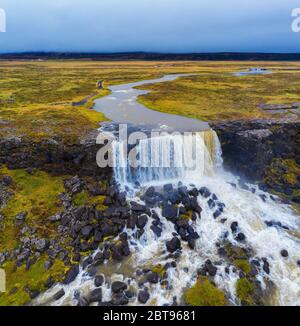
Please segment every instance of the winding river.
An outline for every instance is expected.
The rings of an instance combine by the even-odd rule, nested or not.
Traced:
[[[111,94],[95,101],[94,109],[99,112],[103,113],[107,118],[119,124],[127,124],[139,126],[149,126],[152,128],[165,129],[169,129],[181,132],[196,132],[210,129],[208,123],[198,120],[152,110],[137,102],[139,96],[149,93],[149,91],[136,89],[135,87],[149,84],[167,82],[173,81],[180,77],[191,76],[188,74],[175,74],[173,75],[166,75],[162,78],[150,80],[146,80],[138,82],[113,86],[109,87]]]

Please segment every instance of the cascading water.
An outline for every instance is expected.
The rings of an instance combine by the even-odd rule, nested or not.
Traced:
[[[211,130],[188,134],[166,134],[140,140],[137,146],[130,152],[134,154],[130,159],[130,154],[127,148],[127,143],[120,142],[116,140],[112,143],[113,151],[114,175],[116,180],[122,189],[131,189],[137,184],[143,186],[153,184],[164,183],[168,181],[192,179],[195,175],[198,177],[212,175],[215,168],[221,167],[222,163],[221,147],[217,136],[215,132]]]
[[[189,225],[199,236],[192,250],[187,242],[181,241],[181,252],[174,265],[174,258],[167,253],[166,244],[175,234],[174,223],[165,217],[160,205],[154,207],[141,236],[137,237],[137,229],[125,229],[129,239],[131,255],[128,260],[112,267],[109,262],[99,268],[98,272],[103,273],[106,281],[102,288],[104,301],[110,301],[113,296],[110,285],[114,281],[124,281],[135,294],[143,287],[151,294],[147,305],[171,305],[175,301],[180,304],[184,303],[182,298],[185,290],[195,284],[199,271],[209,259],[217,268],[213,279],[218,288],[224,292],[230,304],[239,305],[241,303],[237,295],[236,285],[242,274],[233,263],[224,258],[219,252],[220,244],[225,241],[239,248],[251,249],[251,261],[258,263],[255,279],[260,285],[263,291],[268,289],[269,284],[273,284],[272,291],[265,304],[276,305],[300,305],[300,269],[299,265],[300,255],[299,217],[294,213],[291,207],[282,204],[269,194],[261,191],[255,185],[239,186],[239,178],[222,170],[222,153],[218,137],[214,131],[198,132],[194,137],[179,135],[168,135],[142,140],[136,148],[137,156],[143,166],[135,169],[130,166],[127,159],[128,150],[123,143],[117,141],[113,142],[113,154],[115,166],[115,178],[122,189],[133,190],[128,193],[128,200],[144,204],[144,200],[140,193],[144,193],[148,186],[156,186],[158,192],[165,183],[172,183],[175,190],[179,183],[190,189],[205,187],[211,191],[208,197],[200,195],[196,197],[198,205],[202,208],[201,216],[195,220],[189,220]],[[54,304],[59,305],[77,304],[75,293],[84,295],[94,289],[94,280],[82,269],[80,274],[72,284],[64,287],[66,295]],[[149,270],[156,266],[167,266],[173,266],[165,270],[166,283],[145,283],[136,271]],[[49,304],[48,300],[60,288],[56,287],[38,299],[39,304]],[[243,233],[246,240],[241,243],[232,230],[233,221],[238,227],[238,231]],[[160,236],[153,232],[153,222],[158,223],[161,229]],[[195,164],[191,166],[178,164],[188,159],[194,159]],[[220,202],[222,206],[221,217],[216,217],[215,212]],[[138,298],[134,295],[129,304],[139,304]],[[284,249],[288,251],[288,257],[284,257],[279,253]],[[271,227],[266,222],[274,223]]]
[[[268,281],[275,285],[275,291],[265,304],[284,305],[300,305],[300,269],[298,265],[300,256],[299,229],[299,221],[290,207],[275,201],[273,196],[263,192],[253,185],[248,185],[248,190],[239,187],[239,178],[229,173],[225,173],[222,168],[223,161],[220,142],[215,132],[211,130],[197,133],[196,137],[184,136],[172,136],[168,135],[141,141],[136,148],[144,165],[142,168],[133,169],[126,165],[115,167],[115,176],[120,185],[129,187],[138,183],[142,188],[151,185],[161,186],[169,181],[177,186],[178,182],[187,186],[206,187],[217,197],[221,199],[226,207],[221,220],[214,218],[208,199],[198,196],[197,200],[202,209],[201,219],[190,223],[200,236],[195,249],[191,250],[187,245],[183,243],[182,254],[177,261],[177,267],[168,271],[169,288],[165,289],[159,285],[150,285],[151,303],[159,305],[170,304],[175,296],[180,302],[184,290],[195,283],[198,271],[207,260],[218,262],[219,266],[214,280],[218,287],[224,291],[232,304],[239,304],[236,292],[236,285],[239,275],[235,267],[229,264],[220,257],[216,244],[226,237],[229,242],[242,248],[247,246],[237,241],[233,234],[228,231],[233,222],[237,222],[240,228],[244,233],[248,244],[253,250],[255,259],[268,261],[270,268],[270,272],[263,268],[259,271],[256,279],[261,283],[262,288],[266,289]],[[162,234],[158,238],[152,231],[150,222],[146,225],[144,234],[140,239],[131,242],[135,266],[146,267],[166,264],[168,260],[164,254],[166,242],[171,239],[174,231],[174,225],[164,217],[160,208],[156,208],[155,212],[159,217],[162,224]],[[116,161],[125,163],[127,152],[118,150],[119,145],[115,144]],[[184,165],[177,166],[176,163],[182,163],[187,159],[192,159],[196,164],[191,167]],[[275,221],[274,225],[284,225],[285,227],[268,227],[265,221]],[[288,259],[282,257],[280,253],[281,249],[287,249],[289,253]],[[160,163],[157,167],[153,167],[153,162]],[[134,237],[134,232],[127,231]]]

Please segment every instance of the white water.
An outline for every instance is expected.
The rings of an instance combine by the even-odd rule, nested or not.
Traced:
[[[187,168],[149,168],[137,169],[134,173],[128,168],[116,168],[115,175],[120,185],[129,187],[130,183],[139,182],[142,188],[151,185],[161,185],[171,182],[176,186],[179,180],[188,186],[192,184],[199,188],[205,186],[213,192],[227,206],[222,218],[227,220],[223,225],[219,219],[214,219],[212,210],[208,207],[207,200],[199,196],[198,201],[203,210],[201,219],[190,223],[200,236],[195,250],[189,249],[187,245],[182,242],[183,248],[183,254],[177,262],[177,268],[168,270],[168,281],[173,289],[163,289],[158,285],[152,286],[151,293],[152,302],[159,305],[170,304],[175,296],[180,300],[184,289],[192,285],[196,280],[197,272],[207,259],[220,263],[215,281],[219,287],[225,291],[233,304],[238,304],[235,291],[235,286],[238,276],[231,267],[230,274],[225,273],[226,263],[218,256],[216,244],[230,228],[232,222],[237,221],[241,230],[246,236],[247,242],[255,252],[255,257],[261,258],[266,257],[270,265],[271,272],[268,276],[263,270],[257,278],[264,284],[264,278],[273,281],[276,287],[276,294],[270,303],[277,305],[300,305],[300,269],[296,262],[300,257],[300,243],[299,238],[293,237],[287,230],[266,226],[265,221],[277,221],[293,230],[299,230],[299,216],[295,215],[290,207],[274,202],[270,195],[262,192],[256,186],[250,185],[255,193],[230,185],[238,182],[238,178],[229,173],[225,173],[222,168],[222,155],[220,143],[214,131],[197,133],[196,144],[189,138],[168,136],[144,141],[138,148],[144,161],[149,164],[150,148],[154,146],[153,159],[165,163],[169,163],[169,157],[167,149],[171,138],[174,143],[174,152],[171,156],[175,162],[181,161],[190,156],[200,159],[193,169]],[[150,229],[151,221],[147,225],[144,235],[132,245],[136,266],[153,266],[166,263],[165,257],[161,253],[165,252],[166,241],[170,240],[174,231],[174,225],[162,216],[161,211],[158,207],[156,211],[163,224],[163,234],[158,239]],[[283,249],[289,250],[289,258],[283,258],[279,252]],[[229,231],[228,241],[240,246]],[[205,135],[212,135],[212,141],[205,141]],[[258,195],[266,195],[266,203]],[[115,151],[117,157],[122,153]],[[120,161],[126,161],[124,157]]]
[[[145,187],[151,184],[155,185],[169,181],[175,180],[182,181],[193,178],[195,176],[200,177],[213,175],[215,167],[220,167],[222,163],[221,148],[215,131],[203,131],[203,132],[183,134],[165,134],[150,138],[142,139],[135,148],[132,155],[128,152],[125,144],[116,140],[112,144],[114,156],[114,175],[116,180],[122,189],[132,189],[137,184]]]
[[[115,177],[122,187],[134,188],[137,180],[140,184],[139,190],[151,184],[160,185],[171,182],[175,185],[180,181],[189,187],[192,183],[199,188],[205,186],[213,193],[227,206],[219,219],[213,219],[213,211],[209,207],[206,199],[199,196],[198,201],[203,210],[201,219],[190,223],[200,236],[193,251],[182,241],[182,255],[177,261],[177,267],[168,269],[167,274],[169,287],[165,288],[159,284],[154,285],[146,284],[149,289],[150,297],[149,305],[157,305],[172,304],[174,296],[180,304],[184,290],[195,283],[198,271],[207,259],[218,264],[218,271],[214,280],[218,287],[223,290],[232,304],[240,304],[236,296],[236,282],[239,277],[230,265],[230,273],[225,273],[225,267],[229,265],[218,255],[216,244],[229,231],[228,240],[237,246],[243,246],[234,239],[229,227],[233,221],[238,222],[241,231],[246,235],[247,246],[251,246],[255,253],[255,257],[260,258],[266,257],[270,265],[270,272],[268,276],[262,269],[257,279],[264,284],[265,280],[271,280],[276,285],[276,293],[269,304],[278,305],[300,305],[300,269],[296,261],[300,259],[300,240],[289,231],[282,228],[267,227],[264,222],[270,220],[280,222],[299,235],[299,216],[295,215],[290,207],[274,201],[269,194],[264,193],[255,186],[249,185],[255,192],[244,190],[238,186],[234,187],[232,183],[238,184],[238,178],[229,173],[225,173],[222,168],[222,157],[221,148],[215,132],[210,132],[210,138],[199,132],[196,138],[196,143],[188,139],[170,136],[168,139],[158,138],[151,144],[147,139],[138,146],[142,159],[149,163],[149,145],[154,146],[154,160],[158,159],[164,163],[168,163],[168,158],[165,150],[161,151],[171,139],[173,143],[173,153],[171,157],[177,161],[192,153],[186,153],[189,148],[195,150],[200,160],[193,169],[185,167],[177,168],[145,168],[133,170],[128,167],[124,147],[116,142],[114,146],[115,161],[118,165],[115,170]],[[160,264],[164,265],[171,260],[167,259],[166,242],[170,240],[174,231],[174,225],[163,217],[160,208],[155,209],[161,220],[163,231],[161,237],[157,238],[150,229],[152,221],[150,217],[144,235],[138,240],[131,239],[130,243],[132,255],[128,264],[132,270],[147,268]],[[83,295],[93,289],[93,280],[82,271],[73,284],[65,287],[66,296],[52,304],[59,305],[77,304],[74,298],[74,290],[79,290]],[[112,274],[106,277],[107,284],[103,287],[104,295],[104,300],[108,301],[112,298],[109,283],[114,280],[130,281],[131,286],[138,291],[137,279],[132,272],[122,272],[121,264],[115,266]],[[45,304],[51,295],[62,286],[58,286],[39,298],[39,304]],[[284,259],[280,254],[281,249],[288,249],[289,257]],[[266,203],[259,197],[260,193],[266,195]],[[130,236],[136,231],[125,230]],[[220,223],[220,218],[227,219],[225,223]],[[138,304],[137,300],[133,299],[130,304]],[[142,201],[136,194],[135,201]],[[133,192],[128,199],[132,200]],[[105,267],[101,267],[103,271],[105,275]],[[183,151],[183,143],[186,147]]]

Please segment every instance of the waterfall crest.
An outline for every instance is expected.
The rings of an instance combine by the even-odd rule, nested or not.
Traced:
[[[121,187],[131,187],[137,184],[142,185],[148,184],[152,182],[162,182],[180,180],[187,178],[191,178],[195,175],[200,176],[209,176],[213,175],[216,169],[222,167],[222,157],[221,146],[218,138],[216,134],[213,130],[209,130],[190,134],[166,134],[140,140],[136,146],[128,151],[127,144],[115,140],[112,145],[114,169],[115,178]]]

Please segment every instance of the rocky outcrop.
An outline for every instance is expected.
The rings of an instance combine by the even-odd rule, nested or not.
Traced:
[[[96,175],[111,176],[111,168],[101,169],[97,166],[96,159],[97,152],[101,146],[96,144],[96,139],[98,135],[98,131],[94,131],[76,143],[70,144],[61,140],[50,139],[42,141],[31,141],[23,139],[19,137],[10,137],[0,139],[0,164],[5,164],[10,169],[15,169],[20,168],[24,169],[31,168],[29,169],[35,168],[42,169],[55,174],[70,174],[89,175],[91,176]]]
[[[224,167],[244,177],[253,182],[258,182],[263,186],[272,189],[273,185],[268,184],[264,181],[268,174],[268,170],[275,159],[286,160],[290,160],[294,161],[296,165],[300,165],[300,122],[264,120],[252,120],[250,121],[239,121],[219,123],[215,123],[210,126],[218,133],[222,146],[224,162]],[[285,189],[273,189],[278,192]],[[294,186],[299,188],[296,183]]]

